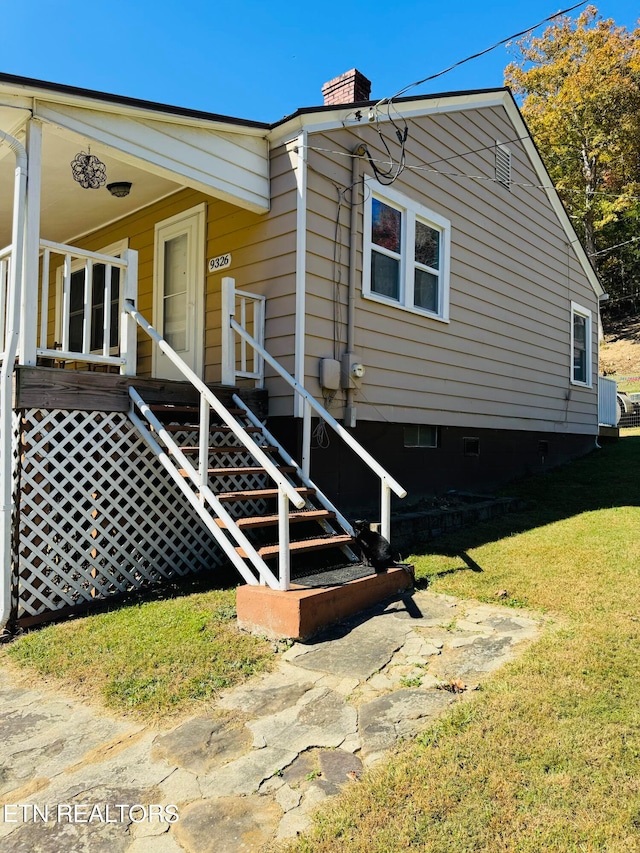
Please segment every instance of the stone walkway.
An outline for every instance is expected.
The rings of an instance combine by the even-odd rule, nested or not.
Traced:
[[[4,853],[181,853],[236,853],[259,850],[265,845],[304,832],[317,805],[359,779],[364,769],[381,758],[401,738],[416,735],[453,703],[468,698],[486,675],[514,656],[524,642],[536,637],[541,621],[519,611],[419,591],[346,622],[317,643],[295,644],[282,655],[277,670],[223,694],[213,715],[193,717],[172,728],[158,730],[109,717],[50,691],[12,687],[8,674],[0,670],[0,847]]]

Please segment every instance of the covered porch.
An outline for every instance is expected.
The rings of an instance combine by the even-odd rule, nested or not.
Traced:
[[[239,120],[194,114],[64,87],[0,76],[0,293],[0,311],[7,313],[10,269],[15,268],[20,294],[14,309],[19,313],[18,364],[35,365],[38,359],[53,359],[72,367],[77,351],[84,354],[83,365],[105,365],[125,373],[162,374],[163,365],[152,363],[149,347],[138,354],[119,325],[124,301],[131,300],[157,328],[172,332],[180,350],[180,338],[196,372],[202,376],[205,260],[207,248],[206,202],[224,200],[231,211],[243,210],[260,215],[269,210],[268,148],[264,127]]]

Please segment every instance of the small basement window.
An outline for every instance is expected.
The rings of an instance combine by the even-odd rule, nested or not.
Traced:
[[[427,425],[406,425],[404,428],[404,447],[438,448],[438,426]]]
[[[480,453],[480,439],[477,437],[463,437],[463,453],[465,457],[479,457]]]

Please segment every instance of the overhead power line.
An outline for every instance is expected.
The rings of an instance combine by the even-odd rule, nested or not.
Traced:
[[[405,162],[402,168],[410,171],[423,172],[448,177],[490,182],[500,182],[496,176],[471,174],[457,171],[445,171],[431,167],[433,163],[443,162],[453,159],[495,148],[495,143],[475,149],[462,152],[447,158],[440,158],[425,164],[414,164]],[[519,182],[513,180],[509,182],[510,187],[516,187],[559,192],[558,188],[550,184],[542,184],[530,182]],[[349,158],[362,156],[349,151],[341,151],[323,147],[306,145],[306,150]],[[616,193],[594,190],[591,195],[603,196],[614,199],[623,197],[629,200],[640,200],[640,196],[623,193]],[[385,168],[389,168],[389,160],[368,156],[369,163],[379,164]],[[583,189],[562,188],[562,193],[584,193]],[[511,140],[506,140],[504,144],[522,141],[523,137],[515,137]]]
[[[377,106],[390,102],[403,95],[411,89],[440,77],[448,73],[458,67],[468,62],[481,57],[501,46],[515,39],[525,35],[536,29],[540,26],[568,13],[587,4],[588,0],[581,0],[583,1],[560,11],[540,21],[534,25],[526,29],[502,39],[489,47],[454,63],[445,69],[408,85],[403,88],[390,98],[379,101]]]

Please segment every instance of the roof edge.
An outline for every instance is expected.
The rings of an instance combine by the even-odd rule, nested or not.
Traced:
[[[543,160],[542,156],[510,89],[506,89],[508,97],[505,103],[506,110],[514,126],[519,122],[525,134],[520,134],[522,143],[532,163],[554,211],[557,216],[576,255],[597,297],[603,296],[605,292],[597,273],[582,244],[571,220]]]
[[[288,122],[307,115],[328,113],[332,112],[379,106],[383,106],[387,103],[400,104],[459,97],[502,94],[511,91],[506,87],[494,87],[490,88],[467,90],[460,90],[419,95],[378,99],[351,103],[313,106],[300,108],[269,126],[273,130]]]
[[[129,107],[135,109],[150,111],[172,116],[196,119],[267,131],[271,129],[271,124],[188,108],[151,101],[63,84],[54,83],[0,72],[0,83],[28,89],[40,90],[39,94],[35,92],[30,93],[33,97],[49,92],[76,98],[80,98]]]

